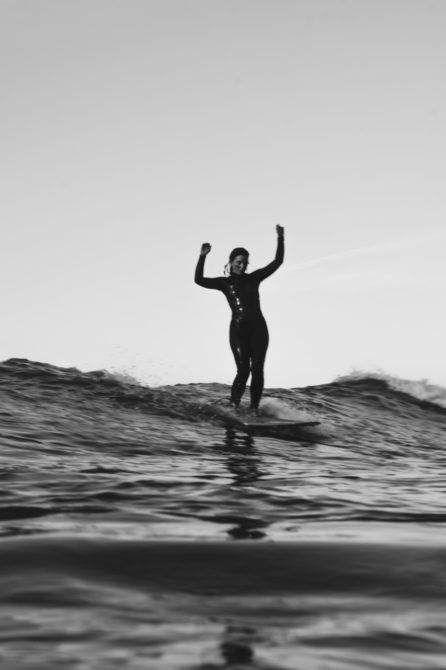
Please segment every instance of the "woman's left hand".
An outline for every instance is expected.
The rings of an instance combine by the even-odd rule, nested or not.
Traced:
[[[277,234],[279,237],[283,237],[284,235],[284,227],[277,224],[276,226],[276,230]]]

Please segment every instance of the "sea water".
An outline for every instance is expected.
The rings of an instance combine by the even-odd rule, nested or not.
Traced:
[[[329,384],[297,389],[266,389],[262,406],[265,414],[278,417],[319,420],[321,425],[288,439],[246,434],[211,409],[228,397],[229,387],[219,384],[195,384],[150,388],[101,372],[88,373],[15,359],[0,364],[0,667],[4,670],[23,668],[113,669],[241,669],[340,670],[364,668],[429,669],[446,667],[446,439],[446,390],[419,383],[360,375]]]

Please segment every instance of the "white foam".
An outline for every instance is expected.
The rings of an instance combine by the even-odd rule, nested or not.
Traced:
[[[279,419],[283,419],[299,421],[308,421],[317,420],[315,417],[305,410],[298,410],[287,403],[276,398],[265,397],[262,401],[260,407],[260,414],[263,416],[273,417]]]

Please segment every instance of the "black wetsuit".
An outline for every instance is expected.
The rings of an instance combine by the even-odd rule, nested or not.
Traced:
[[[283,261],[284,253],[284,242],[283,237],[278,237],[276,255],[274,260],[268,265],[249,274],[245,273],[240,275],[232,274],[226,277],[207,278],[203,276],[205,259],[205,255],[200,255],[195,272],[195,282],[203,287],[222,291],[226,297],[232,311],[232,318],[230,326],[230,344],[235,360],[237,368],[237,374],[232,385],[231,396],[231,402],[238,406],[246,387],[250,372],[252,374],[250,390],[251,396],[251,405],[254,409],[258,408],[264,385],[264,375],[263,370],[269,339],[268,331],[266,322],[261,311],[259,295],[259,284],[277,270]]]

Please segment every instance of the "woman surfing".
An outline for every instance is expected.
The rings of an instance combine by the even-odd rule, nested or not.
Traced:
[[[251,402],[250,408],[253,413],[257,415],[264,384],[264,364],[269,341],[267,325],[260,307],[259,290],[260,283],[276,271],[284,261],[284,228],[277,224],[277,248],[275,258],[271,263],[251,273],[246,272],[249,261],[249,253],[245,248],[237,247],[231,251],[224,276],[209,278],[203,276],[205,260],[212,247],[209,243],[203,243],[195,272],[195,283],[203,287],[222,291],[226,297],[232,312],[229,336],[231,349],[236,363],[237,373],[231,388],[230,404],[236,409],[238,408],[250,374],[251,378],[250,390]]]

